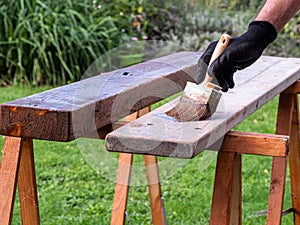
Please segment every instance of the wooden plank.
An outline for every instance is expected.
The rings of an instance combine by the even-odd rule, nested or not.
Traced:
[[[106,138],[106,148],[110,151],[117,151],[141,154],[146,154],[182,158],[190,158],[194,157],[217,141],[223,138],[225,134],[259,108],[295,82],[300,78],[300,59],[287,58],[278,60],[278,58],[267,57],[255,64],[245,72],[240,71],[236,74],[235,78],[238,84],[233,90],[223,94],[221,101],[216,112],[212,117],[203,121],[179,122],[173,120],[163,113],[174,107],[178,100],[176,100],[157,109],[146,115],[110,133]],[[255,72],[259,65],[260,72]],[[242,77],[247,73],[247,79]],[[261,67],[265,68],[262,71]]]
[[[105,139],[106,135],[111,132],[115,129],[117,129],[126,124],[130,122],[127,122],[135,120],[132,118],[137,118],[149,112],[149,108],[147,107],[143,109],[142,109],[137,112],[127,116],[126,118],[127,118],[128,121],[121,121],[117,121],[111,124],[106,125],[97,130],[97,135],[95,135],[95,132],[85,135],[84,138],[94,138],[99,139],[97,138],[104,139]]]
[[[150,204],[152,213],[152,220],[153,224],[158,225],[165,225],[167,224],[162,197],[160,182],[158,166],[157,157],[155,156],[150,156],[145,155],[144,158],[145,163],[148,186],[150,200]]]
[[[2,152],[2,162],[0,170],[0,225],[11,225],[15,195],[17,182],[17,174],[19,165],[20,153],[21,138],[5,137],[4,146]]]
[[[284,194],[286,174],[287,158],[277,157],[273,157],[272,170],[269,199],[268,203],[268,207],[267,224],[270,225],[277,225],[281,224],[281,222]],[[281,93],[280,95],[279,102],[277,119],[276,130],[276,134],[285,135],[289,135],[291,130],[292,114],[294,106],[293,107],[295,96],[296,95],[292,94]]]
[[[0,135],[17,136],[57,141],[70,141],[74,139],[96,131],[100,128],[143,108],[182,90],[187,81],[192,81],[195,79],[199,54],[195,52],[180,52],[145,62],[122,69],[102,74],[71,84],[20,99],[5,103],[0,106]],[[123,74],[129,71],[131,76]]]
[[[298,95],[294,100],[294,107],[292,117],[292,121],[290,139],[290,149],[289,160],[290,174],[291,188],[292,204],[294,219],[294,224],[300,224],[300,141],[299,136],[300,132],[299,121],[299,114]]]
[[[236,152],[242,154],[251,154],[268,156],[285,157],[287,156],[289,147],[289,136],[283,135],[279,135],[265,134],[249,132],[238,132],[234,131],[226,134],[224,141],[221,147],[222,151],[231,152]]]
[[[217,164],[215,178],[213,197],[212,202],[212,206],[210,218],[210,225],[225,225],[232,224],[239,225],[241,220],[240,216],[241,206],[241,189],[240,185],[241,161],[241,156],[237,153],[233,153],[220,151],[218,154]],[[238,205],[232,205],[236,203]]]
[[[40,223],[38,200],[36,180],[34,161],[34,157],[33,144],[32,139],[22,139],[21,146],[21,151],[20,164],[18,174],[18,191],[20,202],[20,206],[22,222],[23,225],[39,225]]]
[[[122,121],[119,121],[112,123],[98,129],[97,133],[95,132],[93,132],[90,134],[85,135],[84,138],[92,138],[101,139],[105,139],[106,135],[111,132],[115,129],[117,129],[124,125],[128,123],[129,122]]]

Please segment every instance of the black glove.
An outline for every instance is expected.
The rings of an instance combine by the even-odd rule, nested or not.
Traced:
[[[262,54],[265,48],[276,39],[277,35],[277,31],[272,24],[266,21],[254,21],[249,24],[248,31],[238,37],[231,38],[228,46],[223,52],[211,65],[208,70],[208,74],[216,78],[218,82],[218,85],[222,87],[222,91],[226,92],[229,88],[233,88],[234,86],[233,74],[238,70],[244,69],[254,63]],[[208,47],[201,57],[198,63],[198,67],[199,69],[198,73],[197,82],[203,80],[211,57],[217,42],[212,42]]]

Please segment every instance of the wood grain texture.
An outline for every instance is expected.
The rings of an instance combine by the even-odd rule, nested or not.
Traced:
[[[118,168],[116,182],[114,196],[113,208],[112,210],[111,225],[121,225],[125,224],[126,214],[125,216],[126,211],[128,196],[130,184],[131,171],[133,160],[133,154],[122,153],[119,155]],[[124,122],[122,123],[126,123],[134,120],[140,116],[144,115],[150,111],[150,107],[144,107],[146,108],[142,109],[137,112],[131,114],[126,117]],[[160,191],[160,187],[159,185],[159,189]]]
[[[149,193],[150,203],[152,215],[152,223],[156,225],[165,225],[167,224],[166,217],[164,209],[164,205],[163,205],[161,188],[160,181],[158,165],[157,157],[155,156],[145,155],[144,158],[145,165],[148,184],[148,189]]]
[[[112,212],[111,221],[111,225],[121,225],[125,224],[127,203],[130,184],[131,171],[133,160],[133,154],[121,153],[120,152],[118,163],[118,167],[115,187],[114,198]],[[137,112],[133,113],[133,114],[129,115],[125,118],[125,122],[129,122],[132,121],[137,118],[138,114]]]
[[[288,152],[289,148],[289,136],[283,135],[278,135],[266,134],[247,132],[239,132],[233,131],[235,132],[230,132],[226,134],[224,141],[221,148],[222,151],[230,152],[234,152],[242,154],[251,154],[269,156],[283,157],[287,157]]]
[[[217,164],[215,178],[213,197],[212,202],[212,206],[210,218],[210,225],[241,225],[241,155],[237,153],[233,153],[220,151],[218,154]]]
[[[175,106],[178,100],[175,100],[128,124],[110,133],[106,138],[106,148],[110,151],[128,152],[132,153],[145,154],[181,158],[192,158],[211,146],[216,142],[222,139],[226,133],[270,100],[290,86],[300,78],[300,59],[268,57],[263,57],[250,67],[237,73],[235,77],[236,83],[236,87],[228,92],[224,93],[217,109],[213,116],[203,121],[187,122],[178,122],[164,115],[164,113]]]
[[[41,139],[57,141],[70,141],[96,130],[130,114],[182,90],[187,81],[194,81],[196,74],[197,64],[200,54],[195,52],[180,52],[145,62],[122,69],[102,74],[71,84],[20,99],[5,103],[0,106],[0,134],[10,136],[27,137],[35,139]]]
[[[129,188],[131,169],[131,167],[133,159],[133,154],[121,153],[119,156],[118,167],[116,185],[115,184],[114,200],[113,204],[111,221],[110,225],[123,225],[125,222],[125,213],[127,204]]]
[[[158,164],[158,161],[156,156],[146,155],[144,155],[144,159],[147,179],[148,188],[152,218],[152,223],[155,225],[167,225],[166,213],[165,212],[164,203],[162,197],[161,185],[160,180]],[[135,119],[145,115],[151,111],[151,107],[147,107],[137,112],[137,116]]]
[[[281,157],[273,157],[272,168],[268,206],[267,223],[269,225],[280,225],[281,223],[284,195],[286,175],[287,162],[287,158]],[[291,130],[292,118],[293,109],[294,109],[295,94],[281,93],[279,99],[278,111],[276,129],[276,134],[285,135],[290,135]]]
[[[21,143],[21,138],[9,137],[5,137],[4,146],[2,152],[2,162],[0,170],[0,225],[10,225],[11,223],[13,211],[15,195],[17,182],[17,175],[19,166]]]
[[[294,106],[292,114],[292,122],[291,126],[290,143],[290,148],[289,161],[291,189],[292,200],[292,204],[294,219],[294,224],[300,224],[300,140],[299,133],[300,135],[299,118],[299,110],[298,97],[297,95],[294,99]]]
[[[242,225],[242,154],[237,153],[234,164],[233,183],[232,193],[231,202],[230,220],[229,225]]]
[[[21,153],[19,169],[18,174],[18,191],[20,202],[20,206],[22,222],[22,225],[39,225],[40,221],[37,190],[34,160],[33,142],[32,139],[22,139],[21,146]]]
[[[268,209],[267,220],[266,224],[269,225],[280,225],[281,223],[282,214],[283,206],[284,194],[286,178],[287,158],[277,157],[273,157],[272,167],[272,171],[270,185],[270,189],[268,205]]]
[[[296,82],[284,91],[284,93],[297,94],[299,94],[300,92],[300,82],[299,80]]]

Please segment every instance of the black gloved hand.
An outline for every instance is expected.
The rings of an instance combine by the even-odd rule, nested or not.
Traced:
[[[262,54],[265,48],[276,39],[277,35],[277,31],[272,24],[266,21],[254,21],[249,24],[248,31],[238,37],[232,38],[231,39],[227,48],[223,52],[211,65],[208,70],[208,74],[215,77],[224,92],[228,91],[228,88],[233,88],[234,86],[233,74],[238,70],[244,69],[254,63]],[[198,73],[197,82],[199,82],[203,80],[211,57],[217,42],[212,42],[208,47],[201,57],[198,63],[199,69]]]

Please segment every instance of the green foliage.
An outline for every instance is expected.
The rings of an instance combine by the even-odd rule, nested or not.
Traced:
[[[180,14],[180,18],[177,22],[175,27],[170,32],[168,40],[172,41],[184,47],[189,50],[199,50],[204,51],[210,42],[218,39],[222,33],[227,33],[233,36],[237,36],[245,32],[250,21],[252,21],[265,1],[257,0],[215,1],[196,0],[192,1],[186,1],[186,4],[180,9],[185,12]],[[269,55],[288,57],[300,57],[299,49],[300,45],[300,30],[299,26],[300,22],[300,15],[298,12],[290,21],[278,35],[276,41],[267,48],[264,54]]]
[[[245,31],[249,22],[254,18],[264,1],[260,0],[211,1],[203,0],[183,1],[177,0],[155,1],[137,0],[133,1],[123,0],[108,1],[104,0],[84,0],[79,2],[70,0],[45,1],[37,0],[18,0],[14,1],[2,0],[0,4],[0,83],[5,80],[15,84],[24,83],[35,85],[45,84],[58,85],[79,80],[89,66],[97,59],[105,53],[122,44],[138,40],[154,40],[158,42],[167,41],[188,50],[204,50],[210,42],[219,38],[222,33],[226,32],[233,36],[237,36]],[[264,54],[282,56],[294,56],[299,57],[299,13],[291,21],[280,34],[277,40],[267,50]],[[133,57],[125,52],[124,61]]]
[[[152,7],[149,8],[152,10],[147,10],[148,20],[149,18],[149,23],[147,29],[147,33],[152,40],[170,40],[171,34],[173,30],[175,30],[178,25],[183,25],[182,23],[185,19],[185,14],[190,10],[190,6],[182,1],[178,0],[172,1],[162,1],[156,0],[152,2]]]
[[[0,6],[0,48],[0,69],[1,75],[0,79],[4,80],[13,78],[14,83],[18,83],[23,82],[35,85],[45,83],[55,85],[78,80],[88,66],[99,56],[116,44],[118,40],[117,29],[114,23],[114,19],[108,16],[103,16],[104,9],[93,7],[88,0],[81,1],[63,0],[52,1],[26,0],[19,0],[15,1],[1,1]]]
[[[288,24],[286,24],[281,33],[279,37],[280,38],[280,42],[276,43],[276,47],[281,49],[280,54],[282,56],[287,56],[300,57],[300,50],[299,52],[300,44],[300,14],[298,13],[290,20]]]
[[[220,37],[222,33],[227,33],[232,36],[236,36],[240,34],[247,29],[247,24],[251,19],[253,17],[253,13],[249,11],[246,12],[233,14],[232,11],[215,10],[214,8],[208,8],[202,9],[202,8],[198,10],[188,11],[182,19],[181,23],[179,23],[173,31],[170,39],[177,43],[179,45],[181,45],[190,50],[205,50],[210,42],[216,40]]]
[[[93,1],[97,4],[101,5],[101,7],[105,8],[103,15],[115,18],[115,23],[118,29],[119,34],[119,38],[123,41],[127,42],[134,37],[140,40],[144,40],[146,35],[145,31],[147,27],[148,23],[147,14],[144,9],[148,8],[148,11],[152,9],[152,2],[148,2],[145,0],[138,0],[132,1],[124,0],[104,1],[98,0],[100,1]]]

